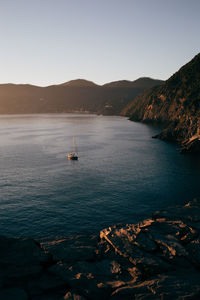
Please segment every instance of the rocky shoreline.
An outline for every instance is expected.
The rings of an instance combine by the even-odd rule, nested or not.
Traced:
[[[171,130],[171,127],[170,129],[166,129],[164,130],[160,133],[152,137],[153,138],[157,138],[168,141],[174,142],[180,145],[180,153],[183,154],[199,154],[200,152],[200,139],[199,128],[197,132],[197,133],[189,138],[185,139],[182,140],[179,135],[180,134],[175,135],[175,131]]]
[[[197,135],[193,137],[189,140],[183,143],[182,146],[181,153],[190,153],[199,154],[200,152],[200,135]]]
[[[137,224],[121,224],[110,227],[101,231],[99,235],[84,236],[84,235],[62,238],[51,241],[38,242],[31,239],[20,239],[0,237],[1,244],[0,253],[0,300],[51,300],[72,299],[76,300],[95,299],[200,299],[200,204],[199,200],[193,200],[183,207],[179,206],[156,212],[149,218]]]

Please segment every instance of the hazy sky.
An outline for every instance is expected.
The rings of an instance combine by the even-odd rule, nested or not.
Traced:
[[[17,83],[29,83],[39,85],[47,85],[60,83],[77,78],[84,78],[100,84],[111,81],[123,79],[134,80],[142,76],[146,76],[165,80],[200,51],[200,0],[0,0],[0,83],[12,82]]]

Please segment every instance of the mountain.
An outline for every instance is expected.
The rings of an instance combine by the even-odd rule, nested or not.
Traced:
[[[104,83],[104,87],[112,87],[110,88],[119,87],[125,87],[125,88],[129,87],[140,88],[145,89],[150,88],[157,85],[161,85],[163,82],[162,80],[158,80],[147,77],[141,77],[134,81],[130,81],[126,80],[116,81],[105,84]]]
[[[60,85],[62,86],[66,86],[81,87],[93,87],[98,85],[94,83],[94,82],[83,79],[75,79],[77,80],[72,80],[64,83]]]
[[[119,115],[122,109],[133,99],[147,88],[155,81],[149,78],[143,86],[132,86],[128,87],[120,86],[116,86],[112,88],[105,86],[100,86],[90,81],[82,79],[77,79],[58,85],[53,85],[46,87],[42,87],[24,84],[17,85],[15,84],[0,84],[0,114],[47,113],[81,112],[88,112],[107,115]],[[154,85],[158,83],[156,79]]]
[[[138,96],[123,109],[122,114],[130,117],[131,120],[146,122],[154,122],[161,123],[166,127],[159,136],[161,138],[175,141],[180,143],[192,140],[195,138],[200,139],[199,135],[200,133],[200,52],[188,63],[161,85],[148,90]]]

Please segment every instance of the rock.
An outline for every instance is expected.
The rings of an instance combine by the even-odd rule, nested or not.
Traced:
[[[76,300],[93,299],[97,300],[104,299],[200,299],[200,291],[200,204],[198,200],[194,200],[181,207],[175,207],[154,213],[152,217],[136,224],[118,224],[100,231],[100,239],[96,236],[78,236],[59,239],[52,241],[42,242],[42,245],[30,239],[11,239],[0,236],[0,299],[4,300],[8,299],[55,300],[78,299]]]
[[[146,255],[144,257],[137,259],[133,259],[133,262],[136,267],[140,270],[141,274],[141,276],[143,279],[148,278],[153,275],[159,274],[165,272],[167,272],[174,269],[173,265],[172,265],[168,263],[164,260],[156,256]]]
[[[133,281],[127,281],[113,292],[112,297],[128,299],[137,294],[136,299],[143,299],[144,294],[147,296],[151,285],[148,279],[158,274],[167,274],[173,271],[181,270],[189,268],[192,275],[194,271],[193,266],[199,267],[199,241],[195,240],[199,234],[199,230],[191,227],[191,222],[198,223],[199,217],[198,212],[200,207],[198,201],[193,201],[183,207],[172,208],[165,211],[155,213],[152,219],[148,219],[135,225],[130,224],[113,226],[103,230],[100,234],[101,238],[106,240],[118,255],[128,259],[135,266],[129,269],[130,275],[133,275]],[[147,282],[144,284],[144,279]]]
[[[155,251],[157,247],[156,243],[152,240],[151,236],[149,236],[148,232],[142,231],[138,233],[134,242],[134,244],[142,250],[149,252],[153,252]]]
[[[110,284],[108,283],[118,280],[119,276],[122,280],[123,276],[120,276],[122,272],[121,267],[116,261],[102,260],[104,261],[90,262],[85,262],[81,261],[71,266],[61,263],[51,267],[48,271],[55,274],[64,280],[65,280],[68,285],[74,290],[78,291],[78,293],[87,297],[94,299],[100,299],[107,298],[112,289],[112,283]],[[128,277],[131,278],[131,276]]]
[[[167,273],[164,275],[160,275],[156,277],[153,277],[150,279],[137,284],[128,284],[128,285],[115,290],[112,294],[111,299],[199,299],[200,291],[199,281],[200,277],[199,278],[199,273],[195,273],[191,270],[188,270],[189,272],[192,271],[191,276],[188,276],[188,273],[184,272],[178,273],[180,272],[175,272]]]
[[[143,281],[145,282],[136,285],[130,283],[130,284],[115,290],[112,294],[111,297],[111,299],[134,299],[144,299],[142,298],[144,295],[147,296],[147,299],[151,299],[152,295],[156,300],[155,295],[155,293],[153,289],[154,282],[152,281]]]
[[[0,291],[0,299],[3,300],[27,300],[29,299],[27,294],[24,289],[18,288],[11,288],[7,289],[4,289]]]
[[[169,207],[168,209],[154,212],[152,216],[153,220],[163,219],[176,221],[182,221],[188,223],[186,224],[190,224],[193,223],[194,227],[196,225],[198,226],[199,225],[194,223],[200,223],[200,205],[199,200],[195,199],[194,200],[189,202],[185,205],[183,206]]]
[[[31,298],[31,300],[63,300],[63,296],[60,296],[58,292],[58,295],[53,293],[48,294],[47,292],[47,294],[37,295]]]
[[[47,250],[53,255],[53,259],[56,261],[70,262],[71,263],[78,261],[84,261],[93,260],[94,258],[97,245],[99,238],[95,235],[87,236],[81,235],[77,235],[79,236],[73,236],[66,238],[62,238],[58,240],[50,241],[41,243],[43,247]]]
[[[101,232],[101,237],[105,237],[108,242],[112,245],[115,251],[120,255],[126,257],[136,266],[139,264],[141,267],[144,262],[144,266],[152,264],[152,269],[154,269],[153,266],[161,265],[161,268],[169,269],[170,268],[165,261],[161,261],[158,257],[151,254],[159,250],[158,244],[162,245],[162,247],[167,244],[162,241],[167,239],[163,235],[167,231],[168,234],[169,230],[174,231],[171,224],[163,224],[159,222],[155,222],[149,220],[144,227],[144,223],[132,226],[128,225],[122,226],[114,226],[108,229]],[[175,247],[180,247],[184,251],[178,243]],[[160,255],[162,252],[160,250]],[[146,267],[143,268],[146,269]]]
[[[138,234],[141,230],[138,225],[128,224],[124,225],[115,225],[106,229],[102,230],[100,233],[100,237],[101,239],[105,239],[113,248],[116,253],[125,257],[130,257],[134,252],[135,254],[137,248],[134,244],[134,242],[136,238],[137,232]]]
[[[158,255],[165,260],[168,260],[171,264],[172,260],[176,260],[176,264],[180,263],[180,264],[184,263],[186,265],[188,264],[187,260],[188,256],[188,252],[187,251],[180,241],[179,234],[180,236],[180,229],[185,225],[180,221],[181,222],[175,221],[167,221],[163,220],[165,221],[159,221],[154,223],[150,231],[154,240],[158,247],[157,251],[157,255]]]
[[[27,284],[28,289],[31,296],[32,297],[41,295],[40,296],[47,294],[56,294],[61,296],[65,293],[66,289],[66,282],[59,277],[57,276],[53,276],[52,274],[45,272],[44,271],[41,275],[34,279],[30,280],[29,281]]]
[[[187,153],[192,153],[199,154],[200,152],[200,138],[198,135],[198,137],[191,139],[184,143],[183,144],[181,151],[182,154]]]
[[[198,239],[196,239],[194,240],[186,246],[186,248],[189,254],[188,259],[192,264],[194,264],[195,267],[200,268],[200,240]]]
[[[63,280],[66,280],[68,277],[65,276],[65,273],[66,275],[70,266],[69,264],[64,263],[60,261],[60,262],[57,263],[48,268],[48,272],[49,274],[59,278],[63,278]]]
[[[60,299],[61,300],[63,299],[64,300],[85,300],[87,299],[82,296],[75,294],[71,294],[73,293],[69,292],[67,293],[66,293],[62,299]]]
[[[8,285],[8,282],[15,280],[19,280],[21,278],[25,279],[30,276],[35,276],[43,271],[43,266],[48,263],[50,259],[48,254],[42,249],[38,243],[31,239],[21,239],[7,238],[0,236],[0,268],[1,266],[0,273],[0,277],[3,283],[4,284]]]

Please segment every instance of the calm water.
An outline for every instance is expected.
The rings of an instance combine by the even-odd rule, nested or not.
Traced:
[[[95,232],[114,223],[127,222],[136,222],[149,215],[155,210],[174,204],[179,204],[191,199],[200,195],[200,161],[194,157],[180,155],[175,145],[151,138],[159,130],[146,125],[132,122],[120,117],[107,117],[91,115],[82,115],[65,114],[61,115],[26,115],[0,116],[0,165],[1,169],[0,186],[0,234],[11,236],[24,236],[41,237]],[[68,161],[66,155],[72,148],[72,139],[75,135],[79,153],[79,161]]]

